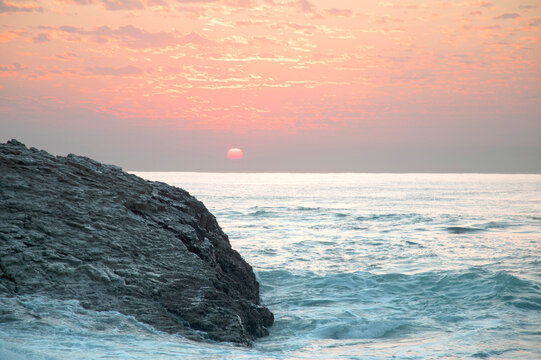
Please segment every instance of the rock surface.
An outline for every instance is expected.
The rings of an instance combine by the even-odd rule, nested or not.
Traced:
[[[231,246],[227,237],[203,204],[183,190],[163,183],[148,181],[124,172],[116,166],[104,165],[88,158],[70,154],[66,157],[54,156],[12,140],[0,146],[0,295],[36,294],[64,300],[77,299],[86,308],[99,311],[111,310],[130,315],[163,331],[180,334],[191,339],[225,341],[249,346],[255,338],[267,335],[267,328],[273,325],[273,315],[268,309],[259,305],[259,285],[251,268]]]

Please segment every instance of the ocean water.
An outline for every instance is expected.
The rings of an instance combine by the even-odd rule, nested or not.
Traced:
[[[201,344],[163,333],[116,312],[95,312],[84,309],[75,301],[63,301],[31,296],[15,299],[0,299],[0,359],[391,359],[461,359],[466,358],[541,359],[541,175],[423,174],[243,174],[138,172],[138,176],[182,187],[205,203],[229,237],[233,246],[253,267],[260,282],[262,302],[274,312],[276,321],[268,337],[258,340],[253,348],[241,348],[226,344]]]

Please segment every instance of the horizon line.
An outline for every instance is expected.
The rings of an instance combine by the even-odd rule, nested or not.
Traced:
[[[390,172],[368,171],[360,172],[362,171],[252,171],[248,170],[242,171],[210,171],[188,170],[134,170],[122,169],[126,172],[133,173],[202,173],[200,174],[209,173],[238,174],[389,174],[387,175],[398,174],[402,175],[409,174],[424,175],[437,174],[442,175],[449,174],[458,175],[462,174],[475,175],[541,175],[541,172],[489,172],[491,171],[483,172],[443,172],[435,171],[431,172],[423,171],[425,172],[404,171]]]

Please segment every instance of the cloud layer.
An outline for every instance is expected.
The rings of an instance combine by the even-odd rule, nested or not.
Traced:
[[[67,111],[89,111],[115,121],[127,121],[138,129],[159,127],[171,131],[207,131],[242,136],[267,131],[299,136],[309,131],[331,131],[345,142],[429,144],[433,139],[415,135],[430,130],[438,143],[459,144],[461,136],[450,130],[470,126],[478,139],[483,133],[480,127],[498,119],[514,119],[508,127],[521,129],[512,141],[502,135],[487,135],[492,145],[511,141],[533,145],[530,135],[538,130],[538,120],[541,115],[541,47],[540,43],[541,7],[537,1],[408,1],[340,2],[325,0],[82,0],[18,1],[0,0],[0,72],[1,122],[26,113],[27,118],[36,118],[45,111],[57,109],[59,118]],[[66,125],[53,117],[45,120],[52,127]]]

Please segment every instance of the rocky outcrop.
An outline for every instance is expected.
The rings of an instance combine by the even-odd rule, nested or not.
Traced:
[[[163,183],[148,181],[122,171],[119,167],[102,164],[85,157],[70,155],[66,157],[54,156],[12,140],[0,146],[0,295],[37,294],[59,299],[77,299],[86,308],[99,311],[111,310],[130,315],[163,331],[180,334],[191,339],[224,341],[247,345],[255,338],[267,335],[267,328],[273,324],[273,315],[268,309],[259,305],[259,285],[251,268],[232,247],[216,220],[203,204],[183,190]]]

